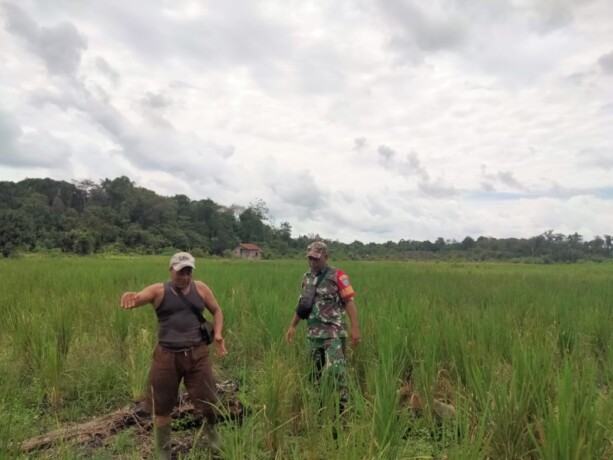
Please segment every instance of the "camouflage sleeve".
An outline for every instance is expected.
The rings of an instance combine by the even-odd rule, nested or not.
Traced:
[[[355,294],[350,282],[349,278],[343,270],[338,269],[336,272],[336,283],[338,287],[341,299],[345,302],[354,298]]]
[[[308,283],[308,273],[305,273],[302,278],[301,281],[301,291],[303,290]]]

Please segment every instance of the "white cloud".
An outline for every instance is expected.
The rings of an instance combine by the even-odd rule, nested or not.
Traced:
[[[604,72],[609,74],[613,74],[613,51],[610,52],[601,56],[598,60],[598,62],[602,68]]]
[[[87,47],[87,42],[72,23],[65,21],[50,27],[40,27],[20,8],[8,2],[5,7],[6,15],[6,27],[8,31],[24,39],[29,49],[44,61],[50,74],[57,74],[74,75],[80,63],[82,53]]]
[[[581,167],[590,169],[595,168],[599,168],[608,171],[613,170],[613,146],[608,147],[610,148],[598,149],[590,148],[581,150],[578,154],[578,165]]]
[[[275,219],[289,221],[296,234],[316,233],[345,241],[380,241],[406,239],[462,238],[467,235],[532,236],[548,229],[587,236],[610,233],[612,209],[613,105],[611,52],[613,4],[607,0],[522,2],[513,0],[465,3],[458,0],[290,3],[278,1],[225,2],[110,1],[95,3],[31,0],[3,3],[0,31],[0,101],[0,181],[47,176],[59,179],[98,179],[126,175],[141,185],[166,195],[182,193],[193,199],[210,198],[223,205],[246,205],[259,196],[267,202]]]

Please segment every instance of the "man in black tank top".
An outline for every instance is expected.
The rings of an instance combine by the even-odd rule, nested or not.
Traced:
[[[171,281],[151,285],[138,292],[125,292],[121,298],[121,305],[125,310],[148,304],[153,304],[158,320],[158,343],[155,349],[149,376],[149,382],[145,401],[146,410],[155,415],[154,425],[156,450],[158,458],[171,459],[171,414],[177,399],[180,382],[183,381],[195,408],[201,412],[205,419],[204,430],[213,449],[219,450],[219,441],[214,427],[217,414],[216,407],[217,403],[216,388],[208,347],[203,340],[200,321],[194,310],[195,308],[203,315],[206,308],[213,317],[214,338],[213,342],[218,356],[225,356],[227,352],[222,332],[223,326],[223,316],[222,311],[210,288],[204,282],[192,280],[192,271],[195,267],[195,260],[189,253],[181,252],[172,256],[169,269]]]

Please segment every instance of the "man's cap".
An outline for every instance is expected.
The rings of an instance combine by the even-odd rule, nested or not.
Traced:
[[[312,257],[318,259],[322,257],[322,255],[328,255],[328,249],[326,244],[320,241],[316,241],[308,245],[307,252],[307,257]]]
[[[173,255],[170,260],[170,268],[177,272],[186,267],[195,268],[195,261],[194,257],[190,254],[186,252],[180,252]]]

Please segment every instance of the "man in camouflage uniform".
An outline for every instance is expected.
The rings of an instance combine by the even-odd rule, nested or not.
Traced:
[[[322,241],[317,241],[310,244],[307,249],[307,254],[310,270],[302,277],[302,296],[306,296],[309,290],[319,283],[316,290],[312,309],[307,319],[307,335],[309,346],[309,353],[314,365],[314,374],[319,382],[323,378],[328,379],[335,383],[339,391],[340,411],[344,409],[348,399],[347,383],[345,377],[345,343],[347,335],[344,325],[343,317],[346,312],[351,324],[349,331],[352,349],[358,346],[361,340],[356,307],[353,299],[355,294],[345,271],[328,266],[328,248]],[[292,342],[296,327],[302,319],[294,312],[286,337],[288,344]]]

